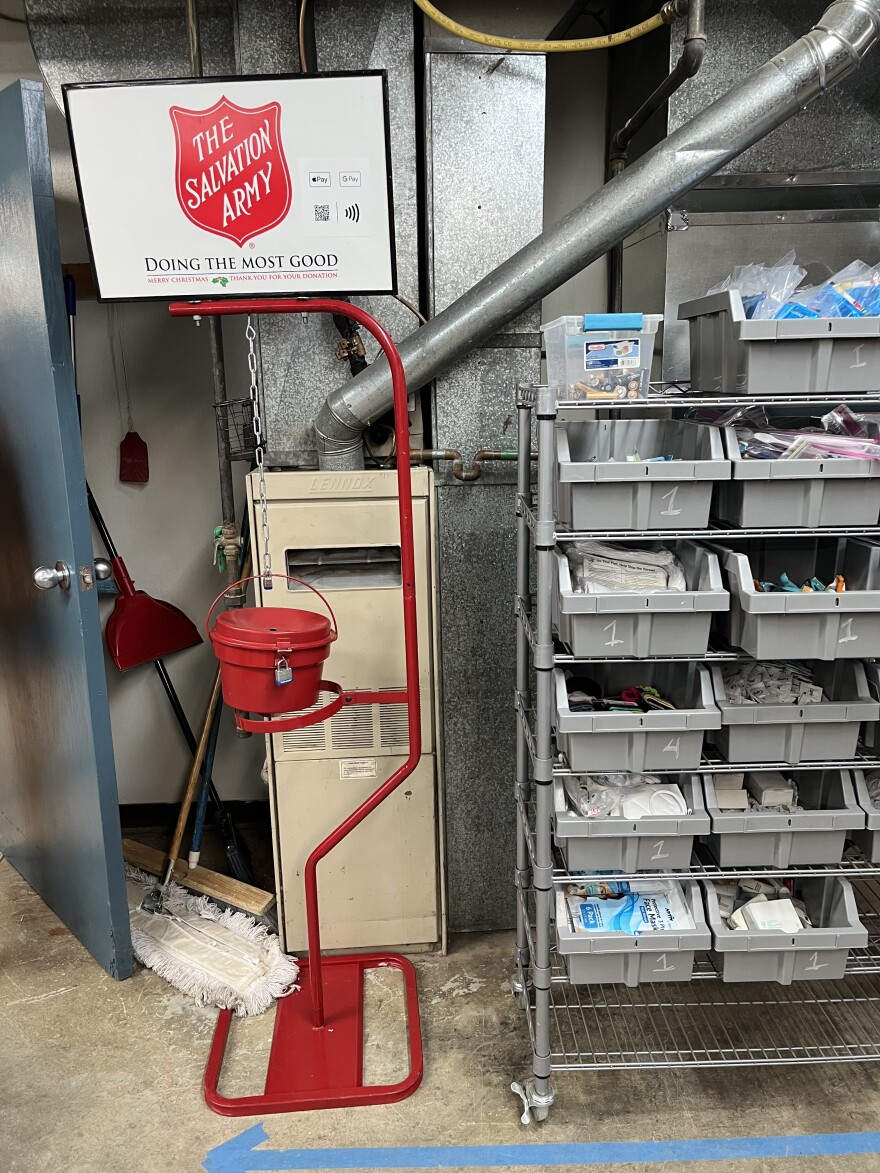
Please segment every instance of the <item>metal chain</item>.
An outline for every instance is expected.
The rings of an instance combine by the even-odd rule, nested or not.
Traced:
[[[262,585],[264,590],[271,590],[273,585],[267,498],[265,475],[264,453],[255,345],[256,333],[250,314],[246,319],[246,336],[248,343],[248,365],[250,376],[250,395],[255,448],[255,458],[258,474],[258,486],[261,515],[261,542],[263,549]]]

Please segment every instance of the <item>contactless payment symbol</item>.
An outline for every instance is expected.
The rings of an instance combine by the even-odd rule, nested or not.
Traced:
[[[199,228],[226,238],[241,246],[254,237],[266,232],[284,220],[291,206],[292,183],[280,136],[281,105],[276,101],[256,108],[240,107],[225,97],[205,110],[191,110],[173,106],[169,111],[176,137],[176,197],[185,216]]]

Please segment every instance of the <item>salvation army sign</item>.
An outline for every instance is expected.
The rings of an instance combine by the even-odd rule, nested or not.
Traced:
[[[396,292],[385,73],[355,74],[64,86],[64,97],[78,186],[101,300],[334,293]],[[349,133],[353,112],[357,116],[358,136]]]
[[[173,106],[169,111],[174,127],[177,153],[176,160],[177,197],[184,214],[198,227],[232,240],[239,246],[279,224],[286,216],[291,204],[291,181],[279,132],[281,106],[277,101],[255,109],[239,107],[224,96],[207,110],[191,110]]]

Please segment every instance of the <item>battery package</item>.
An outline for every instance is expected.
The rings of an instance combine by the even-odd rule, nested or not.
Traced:
[[[788,805],[794,802],[795,796],[793,787],[779,771],[756,771],[749,774],[746,784],[749,791],[761,807],[770,807]]]
[[[728,811],[738,810],[745,811],[749,810],[749,793],[744,789],[716,790],[716,797],[719,810]]]
[[[744,787],[745,775],[743,772],[734,772],[719,773],[712,776],[713,783],[716,791],[740,790]]]

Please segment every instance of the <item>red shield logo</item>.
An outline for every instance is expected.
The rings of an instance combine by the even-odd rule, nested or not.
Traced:
[[[185,216],[199,228],[234,241],[238,246],[278,225],[288,213],[292,197],[292,184],[280,136],[281,106],[276,102],[250,109],[238,106],[224,97],[206,110],[189,110],[174,106],[169,111],[176,137],[176,185],[178,202]]]

